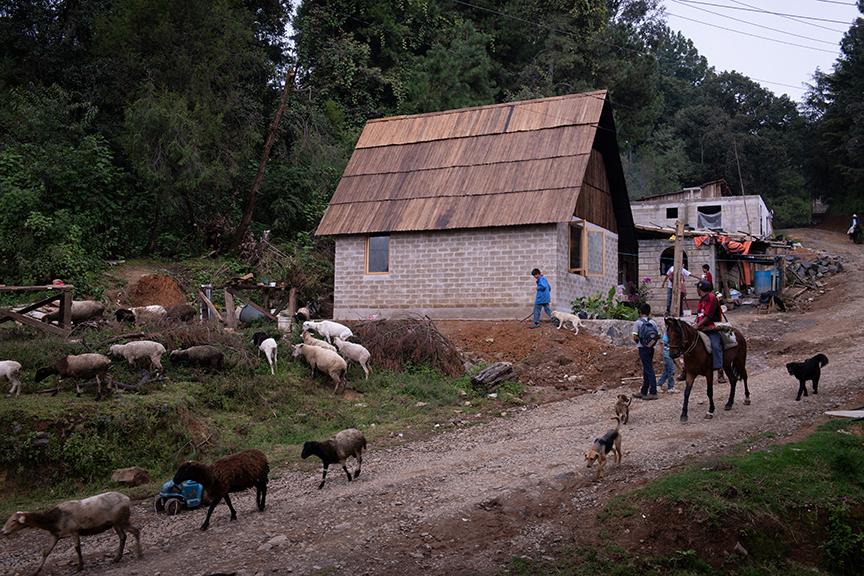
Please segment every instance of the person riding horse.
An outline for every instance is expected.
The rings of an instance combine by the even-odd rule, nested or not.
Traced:
[[[721,335],[717,329],[715,322],[721,322],[722,316],[719,301],[714,293],[712,282],[702,279],[697,285],[697,292],[700,297],[697,309],[696,326],[698,330],[705,332],[711,342],[713,362],[713,369],[718,370],[718,382],[723,383],[727,382],[723,373],[723,347]]]

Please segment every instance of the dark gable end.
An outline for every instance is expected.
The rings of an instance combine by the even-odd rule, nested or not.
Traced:
[[[411,116],[385,118],[368,122],[315,234],[335,235],[474,228],[567,222],[576,213],[594,222],[621,235],[634,232],[610,107],[604,90],[581,94]],[[597,185],[599,171],[609,186]],[[577,209],[580,193],[585,194],[580,205]],[[586,178],[593,181],[583,188]],[[611,194],[612,209],[607,208]]]

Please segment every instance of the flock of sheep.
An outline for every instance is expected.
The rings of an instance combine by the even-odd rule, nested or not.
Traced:
[[[329,320],[315,321],[306,319],[303,323],[302,343],[291,346],[293,358],[303,357],[312,369],[312,377],[319,371],[329,376],[334,383],[336,393],[345,388],[348,361],[358,362],[368,380],[370,352],[358,343],[348,341],[354,336],[347,326]],[[52,375],[57,375],[56,384],[53,394],[57,394],[64,379],[75,379],[77,396],[81,394],[81,382],[95,379],[97,386],[96,400],[101,398],[103,381],[110,385],[108,374],[113,358],[125,359],[130,366],[146,365],[158,373],[163,373],[162,358],[167,351],[161,343],[149,340],[136,340],[121,344],[111,345],[106,354],[90,353],[63,356],[49,366],[38,368],[34,380],[39,382]],[[195,317],[195,309],[187,304],[167,308],[157,305],[119,309],[115,313],[116,321],[139,323],[167,320],[188,322]],[[224,355],[217,347],[205,344],[171,351],[169,358],[174,362],[202,367],[214,371],[220,371],[225,367]],[[76,324],[102,317],[105,310],[104,304],[93,301],[72,301],[72,321]],[[263,332],[255,332],[252,342],[265,357],[270,367],[271,374],[275,375],[279,345],[276,339]],[[11,384],[7,396],[19,396],[22,388],[20,376],[23,365],[16,360],[1,360],[0,365],[0,379],[4,378]],[[41,315],[42,321],[57,321],[57,312]],[[318,332],[325,340],[313,337],[311,331]],[[298,319],[309,318],[301,311],[297,315]]]
[[[130,498],[117,492],[107,492],[88,498],[63,502],[46,511],[14,512],[1,529],[4,536],[26,528],[36,528],[48,531],[54,539],[43,553],[37,575],[59,539],[69,537],[74,538],[79,570],[83,567],[80,537],[113,529],[121,540],[113,561],[120,562],[128,532],[135,537],[137,554],[141,557],[140,530],[130,523]],[[210,505],[200,530],[207,530],[215,506],[224,499],[233,520],[237,518],[229,493],[256,488],[256,505],[260,512],[265,508],[269,466],[266,456],[258,450],[246,450],[221,459],[210,465],[192,461],[184,463],[175,474],[174,483],[178,485],[186,480],[194,480],[203,486]],[[349,361],[358,362],[368,380],[370,352],[361,345],[348,340],[354,336],[347,326],[329,320],[313,321],[300,310],[296,318],[303,321],[302,343],[291,346],[293,357],[303,357],[312,369],[312,377],[318,370],[333,379],[337,393],[344,386]],[[110,357],[125,359],[132,367],[144,363],[161,373],[163,369],[161,361],[167,350],[161,343],[148,340],[137,340],[110,346],[106,354],[92,353],[64,356],[49,366],[38,369],[34,380],[38,382],[56,373],[57,379],[54,394],[58,392],[63,378],[76,379],[76,394],[81,395],[81,382],[96,379],[98,400],[102,396],[102,381],[110,385],[108,374],[112,361]],[[324,487],[329,465],[339,463],[350,481],[359,476],[367,440],[359,430],[349,428],[322,442],[309,441],[304,444],[300,457],[318,456],[324,465],[319,489]],[[191,321],[196,312],[190,305],[176,307],[148,306],[116,310],[116,321],[138,323],[163,320]],[[169,356],[174,361],[217,371],[224,368],[224,355],[216,346],[200,345],[172,351]],[[252,342],[265,357],[274,376],[279,345],[276,339],[263,332],[255,332]],[[105,305],[94,301],[75,301],[72,306],[72,322],[79,323],[102,317]],[[13,360],[0,361],[0,378],[6,378],[11,384],[8,396],[20,394],[22,364]],[[358,461],[353,475],[347,470],[346,460],[351,457]],[[49,313],[41,317],[45,322],[58,321],[58,313]],[[314,330],[323,340],[311,335]]]

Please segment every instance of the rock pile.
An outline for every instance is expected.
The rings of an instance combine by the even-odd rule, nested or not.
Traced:
[[[810,287],[816,287],[818,280],[824,277],[839,273],[844,271],[844,267],[840,259],[836,256],[821,254],[817,258],[805,259],[796,255],[792,255],[786,256],[786,282],[788,286],[793,286],[798,285]]]

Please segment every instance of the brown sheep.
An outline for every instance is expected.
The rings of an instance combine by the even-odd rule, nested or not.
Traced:
[[[181,465],[173,479],[175,485],[191,479],[201,484],[209,496],[211,503],[205,520],[200,529],[207,530],[212,512],[223,497],[230,511],[232,521],[236,519],[236,512],[230,500],[229,493],[243,491],[254,486],[256,490],[256,504],[259,511],[263,511],[265,506],[269,469],[269,465],[266,457],[260,450],[250,449],[218,460],[210,466],[196,461],[188,461]]]
[[[68,355],[56,361],[53,366],[40,368],[36,372],[34,380],[40,382],[50,375],[55,374],[59,375],[55,390],[52,395],[56,395],[59,390],[63,378],[73,378],[87,380],[95,377],[97,384],[96,400],[100,400],[102,393],[102,378],[107,378],[107,373],[111,365],[111,360],[102,354],[92,353],[78,355]],[[81,396],[80,383],[76,381],[76,395]]]

